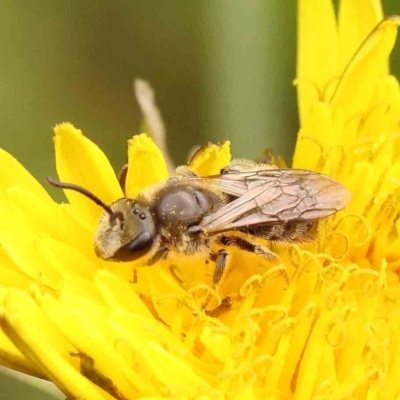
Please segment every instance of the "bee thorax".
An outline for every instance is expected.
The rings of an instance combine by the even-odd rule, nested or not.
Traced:
[[[160,192],[154,207],[154,213],[160,225],[166,227],[174,235],[185,231],[188,227],[201,221],[205,214],[209,212],[213,206],[213,200],[207,192],[195,187],[180,185],[174,185],[167,187]]]

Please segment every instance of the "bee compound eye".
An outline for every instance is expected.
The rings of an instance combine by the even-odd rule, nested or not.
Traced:
[[[148,232],[142,232],[134,239],[120,248],[115,254],[113,258],[117,261],[132,261],[137,259],[143,256],[151,247],[153,243],[153,236]]]
[[[139,218],[143,220],[146,219],[146,214],[144,213],[140,213],[139,217],[141,217]]]

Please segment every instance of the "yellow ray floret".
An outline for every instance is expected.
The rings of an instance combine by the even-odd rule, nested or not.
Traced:
[[[122,191],[117,182],[115,174],[108,160],[104,154],[97,146],[84,136],[80,130],[74,128],[70,123],[63,123],[55,127],[54,132],[55,133],[54,140],[57,170],[60,180],[66,182],[72,182],[84,187],[94,193],[106,203],[110,203],[118,198],[122,197]],[[84,197],[76,193],[70,191],[66,191],[66,195],[71,204],[76,205],[87,213],[85,217],[97,220],[101,212],[98,207]]]

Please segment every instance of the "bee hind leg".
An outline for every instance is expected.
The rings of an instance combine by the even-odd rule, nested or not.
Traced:
[[[277,259],[277,255],[265,246],[257,244],[254,244],[240,237],[234,236],[224,236],[219,239],[220,243],[225,246],[234,246],[244,251],[250,252],[254,254],[257,254],[263,257],[269,261],[273,261]]]
[[[268,261],[273,261],[277,260],[278,256],[265,246],[257,244],[254,244],[240,237],[234,236],[223,236],[217,241],[224,246],[234,246],[244,251],[259,255]],[[216,288],[220,282],[227,267],[229,254],[227,250],[222,249],[214,256],[214,260],[216,264],[215,269],[213,275],[213,287]]]
[[[215,267],[212,279],[212,284],[214,289],[217,290],[221,280],[225,272],[226,272],[229,261],[229,252],[223,249],[216,253],[212,253],[211,258],[215,263]],[[222,298],[221,302],[218,306],[211,310],[206,311],[206,315],[217,318],[222,313],[230,310],[232,305],[231,297],[227,296],[229,297]]]
[[[213,275],[212,283],[214,288],[217,288],[221,280],[227,265],[229,253],[225,250],[221,250],[215,255],[216,257],[214,261],[215,261],[215,267]]]

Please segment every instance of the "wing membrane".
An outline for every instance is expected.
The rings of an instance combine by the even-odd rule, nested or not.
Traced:
[[[330,216],[344,207],[350,200],[350,192],[336,181],[325,175],[310,171],[290,169],[274,169],[260,171],[235,173],[223,175],[189,179],[201,179],[207,186],[233,196],[238,197],[210,215],[204,217],[200,225],[207,234],[211,234],[239,228],[248,228],[263,225],[281,224],[289,222],[313,221]]]

